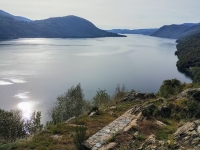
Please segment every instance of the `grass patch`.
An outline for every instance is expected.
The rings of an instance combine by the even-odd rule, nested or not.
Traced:
[[[156,138],[156,139],[161,140],[165,140],[170,139],[170,138],[172,135],[176,130],[178,126],[178,124],[173,124],[175,125],[168,125],[157,130],[155,134]]]

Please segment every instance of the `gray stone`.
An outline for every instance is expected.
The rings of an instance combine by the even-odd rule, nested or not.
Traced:
[[[99,148],[102,146],[101,143],[96,143],[95,146]]]
[[[92,117],[96,115],[97,113],[98,112],[94,111],[90,113],[89,116],[90,117]]]

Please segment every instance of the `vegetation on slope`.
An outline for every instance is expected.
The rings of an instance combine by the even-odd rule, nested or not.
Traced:
[[[177,63],[177,66],[180,71],[184,72],[189,75],[193,78],[193,82],[200,82],[200,34],[197,33],[191,37],[179,42],[177,45],[177,50],[175,53],[178,57],[179,59]]]
[[[58,97],[57,102],[51,114],[53,114],[57,108],[61,114],[57,114],[52,120],[58,120],[58,122],[48,122],[41,132],[37,132],[32,136],[26,136],[28,139],[15,140],[7,142],[0,142],[0,149],[15,149],[19,150],[30,149],[35,149],[39,150],[48,149],[83,149],[81,143],[86,139],[111,122],[121,115],[126,111],[134,106],[138,106],[142,108],[142,116],[138,121],[138,126],[132,127],[130,131],[114,135],[108,142],[118,142],[116,149],[130,149],[139,148],[143,142],[147,139],[149,135],[154,134],[157,140],[170,141],[170,142],[167,146],[168,148],[173,147],[173,141],[172,137],[179,125],[189,120],[194,120],[200,118],[200,101],[199,99],[200,91],[191,90],[187,97],[179,96],[179,100],[176,100],[177,94],[186,89],[196,87],[200,87],[198,84],[185,84],[176,79],[164,81],[160,88],[156,98],[143,100],[134,99],[125,101],[121,101],[126,93],[125,86],[122,87],[118,86],[112,100],[105,90],[98,90],[91,103],[81,103],[86,102],[80,83],[75,87],[70,88],[66,93]],[[99,113],[92,117],[88,117],[87,112],[91,112],[95,106]],[[70,116],[66,116],[62,121],[59,116],[63,116],[68,110],[72,111]],[[162,127],[156,124],[156,120],[160,120],[167,125]],[[65,123],[66,119],[75,115],[76,119],[71,120],[70,123]],[[115,106],[114,109],[110,110],[110,106]],[[69,104],[73,107],[69,107],[63,106]],[[130,91],[134,93],[134,90]],[[82,105],[80,110],[80,104]]]
[[[151,36],[167,38],[177,39],[181,39],[187,35],[192,35],[196,33],[200,28],[200,24],[184,23],[186,24],[175,25],[177,24],[167,25],[166,25],[160,28],[155,32],[152,34],[151,35]]]

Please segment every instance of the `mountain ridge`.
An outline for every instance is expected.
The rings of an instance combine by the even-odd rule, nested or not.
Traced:
[[[19,16],[15,16],[2,10],[0,10],[0,14],[6,16],[10,17],[16,20],[21,21],[29,22],[32,21],[32,20],[25,17]]]
[[[107,37],[126,37],[123,35],[119,35],[115,33],[111,33],[100,29],[96,27],[93,23],[83,18],[72,15],[68,16],[60,17],[54,17],[42,20],[38,20],[29,22],[19,21],[11,17],[4,15],[0,15],[0,28],[1,32],[0,35],[0,39],[4,39],[23,38],[86,38]]]

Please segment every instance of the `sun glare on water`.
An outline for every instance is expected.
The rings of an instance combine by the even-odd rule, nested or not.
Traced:
[[[32,106],[30,102],[22,102],[18,104],[18,108],[22,111],[23,118],[26,119],[30,119],[31,118],[32,110],[33,112],[32,107]]]
[[[34,111],[34,108],[37,103],[38,105],[38,101],[35,101],[31,99],[29,95],[31,93],[27,92],[19,92],[21,93],[17,93],[14,97],[15,97],[21,100],[21,102],[17,104],[17,108],[22,111],[22,117],[26,120],[32,119],[31,118],[31,116]]]

